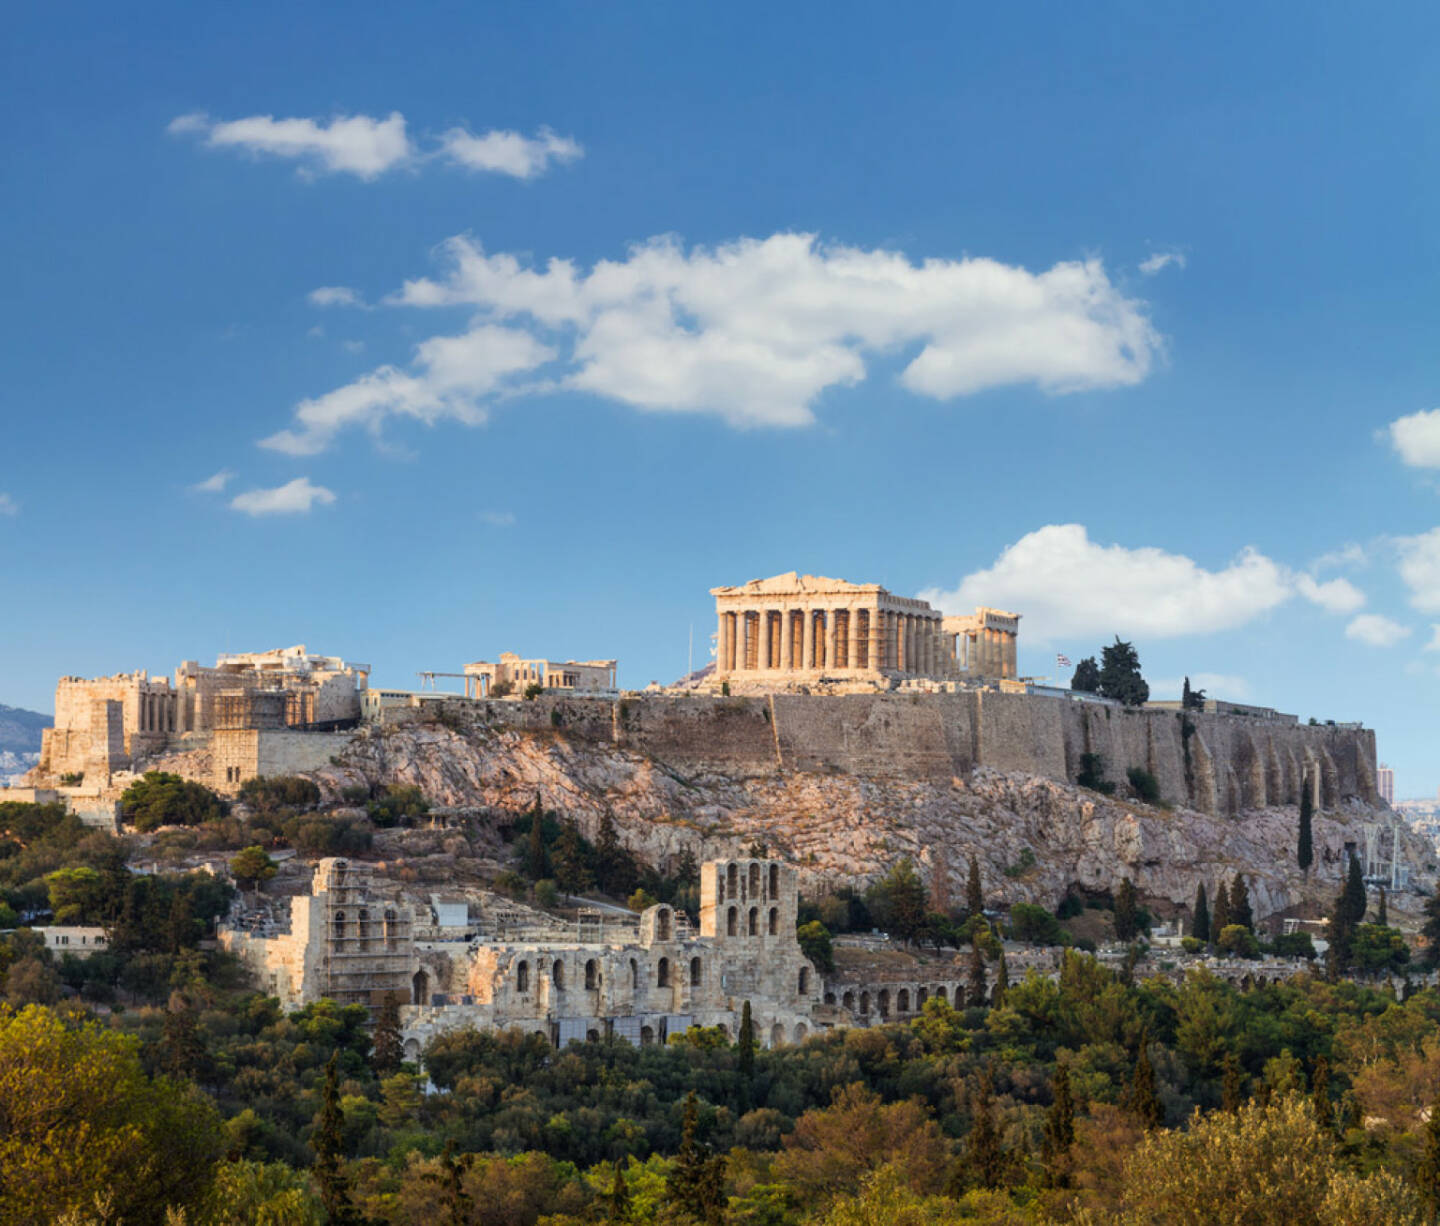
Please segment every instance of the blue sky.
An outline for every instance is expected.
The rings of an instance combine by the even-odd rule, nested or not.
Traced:
[[[1055,654],[1089,655],[1116,633],[1134,640],[1159,695],[1190,673],[1220,695],[1373,726],[1403,795],[1440,787],[1434,696],[1440,677],[1440,354],[1436,341],[1440,14],[1431,6],[1264,6],[1219,15],[1180,5],[1063,6],[411,6],[387,10],[260,5],[25,6],[0,47],[4,295],[0,297],[0,560],[10,596],[0,637],[0,701],[49,710],[58,674],[92,675],[294,643],[371,662],[386,685],[509,650],[562,657],[617,656],[627,686],[682,674],[692,625],[699,664],[714,626],[708,587],[798,569],[1022,612],[1021,671],[1056,676]]]

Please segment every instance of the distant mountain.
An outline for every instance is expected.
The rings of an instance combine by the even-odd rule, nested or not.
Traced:
[[[18,755],[38,754],[41,748],[43,730],[53,725],[53,718],[48,715],[0,704],[0,753],[9,752]]]

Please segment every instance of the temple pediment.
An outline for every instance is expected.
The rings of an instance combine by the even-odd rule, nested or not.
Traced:
[[[880,584],[858,584],[843,580],[820,576],[804,575],[793,571],[764,579],[753,579],[742,585],[727,586],[710,589],[713,596],[756,596],[802,594],[847,594],[886,593]]]

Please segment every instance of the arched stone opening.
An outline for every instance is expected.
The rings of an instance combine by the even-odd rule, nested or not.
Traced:
[[[801,996],[808,995],[810,990],[810,967],[803,967],[799,970],[798,979],[798,991]]]
[[[563,990],[565,986],[565,966],[563,960],[558,959],[553,963],[552,972],[552,982],[557,989]]]
[[[870,995],[867,991],[861,993],[860,1000],[860,1008],[859,1010],[862,1015],[868,1015],[870,1012],[870,1006],[871,1002]]]
[[[658,987],[663,988],[667,988],[671,986],[670,979],[670,963],[668,958],[662,957],[657,964],[657,975],[656,982]]]
[[[429,1005],[429,977],[426,971],[422,969],[416,972],[412,978],[412,1005]]]
[[[922,1009],[928,998],[928,988],[921,987],[917,990],[916,1003],[917,1010]]]
[[[594,990],[598,988],[600,983],[598,964],[594,959],[588,959],[585,965],[585,988],[588,990]]]
[[[785,1040],[784,1033],[784,1028],[782,1024],[777,1022],[771,1029],[770,1047],[777,1047],[783,1044]]]
[[[778,908],[770,907],[768,914],[768,935],[773,937],[779,935],[779,927]]]
[[[853,991],[849,991],[844,993],[841,1000],[842,1007],[852,1012],[856,1009],[856,999]]]
[[[653,1045],[655,1041],[654,1029],[650,1026],[646,1025],[641,1027],[640,1036],[641,1045],[646,1046]]]
[[[900,989],[897,994],[896,1003],[896,1008],[898,1013],[903,1014],[910,1012],[910,994],[908,989]]]
[[[758,908],[752,906],[749,910],[748,914],[747,929],[747,935],[752,936],[758,935]]]
[[[759,897],[761,890],[761,870],[759,864],[753,862],[749,865],[748,878],[749,897],[754,900]]]
[[[808,1029],[804,1023],[797,1023],[794,1030],[794,1041],[798,1043],[803,1041],[807,1037]]]
[[[690,964],[690,986],[696,988],[702,986],[703,978],[703,966],[700,957],[692,957]]]
[[[670,941],[672,937],[672,912],[667,908],[662,908],[657,914],[656,930],[658,941]]]
[[[341,941],[345,938],[347,919],[344,910],[335,912],[333,919],[333,928],[334,938],[337,942]]]
[[[890,1010],[890,993],[888,989],[883,989],[878,993],[877,1000],[877,1005],[878,1011],[882,1018],[888,1017]]]
[[[517,992],[522,994],[528,992],[529,988],[529,968],[528,961],[523,960],[518,963],[516,970],[516,988]]]
[[[727,936],[733,937],[737,935],[737,929],[738,919],[736,907],[732,906],[727,909],[727,918],[726,922]]]
[[[777,899],[779,894],[779,866],[775,864],[771,864],[768,871],[769,877],[769,896],[771,900]]]

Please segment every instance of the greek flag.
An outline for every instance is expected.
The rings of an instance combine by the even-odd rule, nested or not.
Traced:
[[[1072,667],[1071,661],[1067,656],[1062,653],[1057,653],[1057,667],[1062,668],[1068,668]]]

